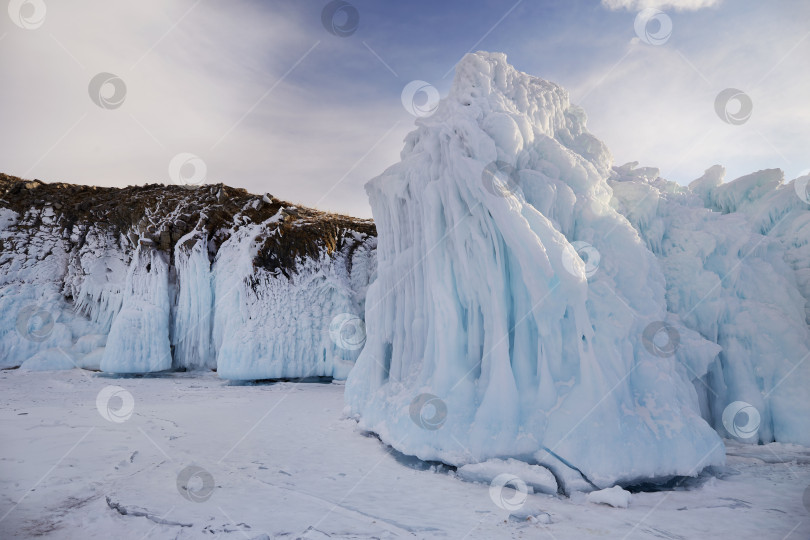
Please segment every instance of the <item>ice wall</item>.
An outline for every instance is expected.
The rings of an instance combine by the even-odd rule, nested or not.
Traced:
[[[162,253],[155,250],[151,241],[141,240],[134,254],[125,282],[121,309],[113,321],[100,367],[102,371],[114,373],[143,373],[167,370],[172,367],[172,357],[169,340],[170,303],[168,275],[169,266]]]
[[[211,268],[208,253],[208,243],[205,235],[196,230],[182,237],[175,248],[175,260],[177,271],[177,298],[172,330],[172,343],[174,347],[174,356],[176,364],[189,368],[216,368],[216,349],[212,343],[213,316],[215,304]]]
[[[719,436],[702,418],[690,371],[702,377],[719,348],[682,325],[677,315],[667,312],[664,276],[654,256],[628,221],[611,206],[612,192],[607,183],[612,159],[604,145],[586,131],[584,111],[570,104],[566,90],[513,69],[502,54],[475,53],[460,61],[452,89],[432,116],[417,120],[417,129],[408,136],[401,162],[366,184],[379,234],[378,275],[366,298],[368,342],[346,383],[347,411],[401,452],[460,465],[492,458],[518,457],[530,462],[578,469],[593,486],[696,473],[707,465],[723,463],[724,450]],[[679,332],[681,345],[674,354],[658,354],[645,337],[645,329],[664,322]]]
[[[220,376],[232,379],[253,379],[322,376],[345,378],[366,338],[362,326],[366,289],[374,274],[376,237],[369,222],[296,207],[271,198],[215,185],[189,190],[178,187],[150,186],[120,190],[38,183],[0,177],[7,201],[26,210],[22,212],[0,206],[0,367],[46,370],[79,367],[115,373],[143,373],[174,369],[217,369]],[[339,334],[356,328],[362,333],[348,343]],[[340,321],[337,336],[329,327]]]
[[[367,286],[373,271],[373,242],[350,253],[340,253],[333,257],[325,253],[318,259],[308,259],[302,263],[295,274],[286,279],[253,268],[251,263],[257,246],[255,239],[263,232],[263,226],[244,227],[222,246],[213,267],[213,289],[219,306],[214,316],[214,346],[218,352],[217,363],[219,376],[232,379],[255,379],[328,376],[345,379],[359,353],[359,347],[346,345],[329,334],[329,327],[340,314],[362,314]]]

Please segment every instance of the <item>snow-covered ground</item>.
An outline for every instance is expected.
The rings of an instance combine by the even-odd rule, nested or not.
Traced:
[[[740,445],[727,440],[727,466],[719,476],[683,484],[675,491],[633,493],[627,509],[592,503],[580,492],[571,499],[531,493],[516,514],[540,516],[533,519],[513,518],[501,507],[523,498],[510,490],[494,494],[489,484],[466,483],[445,467],[437,468],[391,451],[374,437],[364,435],[353,420],[343,418],[343,384],[293,383],[235,386],[212,375],[178,373],[144,378],[113,378],[78,370],[33,373],[10,369],[0,373],[0,537],[93,538],[537,538],[557,539],[606,538],[806,540],[810,531],[810,448],[774,443],[764,446]],[[621,502],[621,493],[592,497]],[[126,392],[106,390],[110,386],[122,387]]]

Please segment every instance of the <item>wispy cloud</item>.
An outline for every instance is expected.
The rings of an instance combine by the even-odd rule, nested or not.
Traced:
[[[646,165],[657,166],[669,179],[685,183],[700,176],[705,169],[714,164],[725,165],[730,179],[764,168],[781,167],[789,180],[808,166],[803,147],[810,132],[805,126],[810,125],[810,111],[803,96],[810,92],[810,82],[801,76],[803,60],[810,51],[810,34],[801,24],[787,21],[783,15],[774,16],[765,5],[750,13],[718,13],[713,19],[694,16],[675,25],[672,39],[663,46],[651,46],[636,40],[626,46],[627,54],[623,61],[606,76],[596,71],[573,88],[573,99],[586,94],[583,106],[589,112],[589,129],[608,143],[618,163],[639,160]],[[726,88],[737,88],[753,101],[753,115],[742,125],[730,125],[719,118],[714,108],[717,95]],[[735,28],[734,39],[719,39],[711,33],[717,27]],[[747,17],[757,18],[758,25],[744,24]],[[765,41],[756,36],[769,35]]]
[[[452,77],[441,78],[474,42],[480,49],[505,52],[517,68],[564,85],[588,112],[591,130],[607,144],[619,162],[638,160],[670,174],[670,179],[687,183],[715,162],[726,166],[730,177],[766,167],[783,167],[789,177],[809,167],[805,143],[810,135],[810,86],[803,63],[810,53],[810,37],[803,23],[810,15],[807,0],[785,0],[777,9],[757,0],[655,2],[640,0],[604,0],[611,11],[589,2],[525,2],[505,6],[496,0],[386,2],[350,0],[361,13],[358,33],[343,39],[328,32],[320,21],[324,2],[234,0],[230,2],[141,0],[129,1],[76,0],[69,5],[50,1],[43,26],[31,31],[17,27],[5,13],[0,14],[0,64],[4,67],[0,96],[0,172],[99,185],[122,185],[169,181],[168,163],[179,153],[194,153],[206,162],[209,181],[222,182],[299,203],[360,216],[371,216],[363,184],[399,159],[403,138],[415,125],[401,103],[400,92],[411,80],[425,80],[446,94]],[[664,7],[671,5],[672,33],[659,46],[639,42],[633,10],[652,5]],[[714,111],[714,99],[724,88],[738,88],[753,98],[753,116],[744,126],[721,123]],[[101,71],[115,74],[126,83],[126,97],[121,108],[106,111],[93,103],[87,91],[90,80]],[[688,6],[712,8],[673,13]]]
[[[313,16],[314,25],[280,3],[272,14],[255,2],[217,3],[190,1],[169,4],[159,1],[109,3],[79,0],[69,7],[49,3],[45,25],[29,32],[11,25],[0,54],[4,75],[0,112],[6,126],[15,126],[0,133],[0,166],[3,172],[51,180],[106,185],[122,185],[169,181],[168,164],[177,153],[191,152],[206,162],[209,182],[223,182],[303,204],[313,204],[335,183],[344,178],[329,200],[320,203],[323,208],[368,217],[369,211],[362,185],[394,161],[408,128],[406,123],[380,141],[403,112],[398,101],[381,96],[352,97],[368,91],[365,82],[332,75],[322,67],[337,60],[350,62],[353,55],[366,55],[370,62],[378,62],[359,42],[348,52],[340,38],[329,34]],[[95,105],[88,94],[88,82],[99,72],[111,72],[127,84],[122,107],[109,111]],[[83,122],[62,136],[81,117]]]
[[[613,10],[631,10],[635,11],[647,8],[655,8],[663,10],[670,9],[677,11],[694,11],[706,8],[714,7],[720,4],[722,0],[602,0],[602,5],[608,9]]]

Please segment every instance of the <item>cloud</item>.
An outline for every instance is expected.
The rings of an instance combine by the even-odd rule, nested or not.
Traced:
[[[602,70],[593,70],[577,84],[570,85],[574,102],[587,109],[591,131],[609,146],[618,164],[639,160],[643,165],[660,167],[662,176],[684,184],[699,177],[705,169],[716,163],[727,166],[727,181],[762,168],[778,167],[784,170],[788,180],[794,178],[809,165],[805,144],[810,136],[810,108],[806,106],[810,83],[803,75],[802,63],[810,50],[810,39],[800,21],[807,18],[771,10],[763,4],[750,12],[734,10],[707,13],[675,28],[674,38],[661,47],[638,43],[627,45],[626,54],[617,60],[607,59]],[[731,125],[721,120],[715,110],[715,99],[727,88],[738,88],[753,101],[753,115],[741,125]],[[717,28],[735,28],[734,37],[720,38],[712,31]]]
[[[400,93],[408,80],[429,80],[445,95],[452,79],[441,75],[504,14],[495,0],[479,0],[490,9],[459,11],[440,2],[429,19],[408,4],[353,0],[361,11],[360,30],[348,39],[332,35],[321,25],[322,2],[233,0],[229,2],[142,0],[131,2],[75,0],[69,5],[48,1],[44,25],[27,31],[0,13],[0,63],[4,74],[0,95],[0,171],[30,178],[112,186],[169,181],[168,165],[175,155],[190,152],[205,160],[210,182],[223,182],[301,204],[363,217],[372,215],[363,184],[398,160],[404,135],[413,129],[414,119],[401,106]],[[609,16],[597,4],[524,2],[476,47],[506,52],[521,70],[559,82],[589,112],[591,130],[609,146],[619,162],[638,160],[661,169],[671,180],[690,181],[715,162],[727,165],[729,178],[766,167],[783,167],[789,178],[810,166],[805,143],[810,135],[810,109],[805,105],[810,86],[802,63],[810,51],[810,39],[803,24],[810,14],[807,0],[787,0],[779,10],[753,0],[742,9],[729,3],[675,18],[672,36],[664,44],[626,43],[634,34],[634,14]],[[738,88],[751,95],[754,114],[744,126],[721,123],[714,110],[714,99],[724,88]],[[90,80],[101,71],[116,74],[126,83],[126,97],[120,108],[108,111],[94,104],[87,92]],[[710,6],[719,2],[659,2],[604,0],[604,5],[615,8]]]
[[[719,5],[722,0],[602,0],[603,7],[612,10],[627,10],[636,11],[648,8],[654,8],[663,10],[670,9],[677,11],[694,11]]]
[[[168,167],[174,155],[187,152],[197,155],[207,164],[207,182],[220,182],[302,204],[365,217],[371,216],[363,184],[397,160],[403,138],[414,122],[401,107],[398,95],[372,94],[367,84],[340,71],[353,69],[358,57],[369,63],[378,61],[361,45],[329,34],[320,23],[320,6],[311,13],[277,4],[270,13],[264,4],[250,1],[219,3],[184,1],[170,4],[157,0],[111,4],[94,0],[78,0],[69,7],[50,2],[44,24],[33,31],[16,27],[5,17],[0,27],[3,43],[0,54],[4,82],[0,100],[0,116],[11,129],[0,131],[0,163],[5,173],[45,180],[114,186],[170,181]],[[89,82],[101,71],[114,74],[127,85],[122,106],[112,109],[100,108],[89,94]]]

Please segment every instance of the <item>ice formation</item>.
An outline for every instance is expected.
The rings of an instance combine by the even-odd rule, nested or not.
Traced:
[[[808,343],[804,297],[798,293],[797,276],[807,290],[807,232],[797,233],[809,212],[766,172],[720,187],[715,170],[689,188],[643,177],[652,169],[614,168],[607,148],[585,129],[585,112],[570,103],[566,90],[513,69],[502,54],[468,54],[458,66],[452,89],[433,115],[417,120],[417,129],[408,136],[401,161],[366,185],[379,234],[378,274],[366,298],[368,341],[346,383],[347,412],[398,450],[426,459],[461,465],[511,457],[550,468],[567,492],[574,483],[587,489],[695,474],[705,467],[724,463],[723,442],[708,422],[722,430],[718,411],[732,399],[748,399],[766,411],[760,437],[807,443],[810,421],[802,412],[808,402],[810,364],[797,365]],[[782,222],[782,236],[754,245],[788,211],[796,214],[793,226]],[[758,256],[739,265],[747,247]],[[776,385],[790,370],[795,382]],[[771,202],[758,206],[756,201],[770,192]],[[715,290],[721,296],[696,304]],[[719,279],[728,271],[734,279]]]
[[[613,487],[588,493],[586,497],[587,501],[596,504],[605,504],[617,508],[629,508],[632,498],[632,494],[618,486]]]
[[[670,311],[679,314],[686,325],[720,346],[718,356],[707,365],[690,365],[700,399],[702,415],[724,436],[740,436],[749,442],[781,441],[810,445],[810,419],[807,414],[810,399],[810,337],[807,324],[810,305],[810,201],[806,193],[796,194],[810,179],[808,175],[786,184],[780,169],[763,170],[723,184],[724,169],[716,165],[687,187],[659,178],[657,169],[636,169],[634,162],[615,169],[610,181],[616,206],[632,223],[649,249],[656,255],[667,280],[667,304]],[[737,401],[751,406],[758,418],[750,433],[738,432],[729,419],[729,407]]]
[[[191,189],[155,185],[121,190],[28,182],[2,176],[3,199],[0,205],[0,240],[3,246],[0,271],[0,366],[42,371],[78,367],[114,373],[142,373],[176,369],[216,369],[223,378],[248,379],[323,376],[345,378],[360,349],[330,335],[330,325],[338,318],[349,328],[361,325],[366,288],[375,270],[375,235],[372,223],[292,206],[267,196],[254,196],[219,184]]]
[[[500,476],[505,475],[520,479],[534,493],[557,494],[559,487],[554,476],[547,468],[536,465],[530,465],[525,462],[510,458],[506,460],[495,459],[480,463],[468,464],[458,468],[457,473],[460,478],[469,481],[490,484]]]
[[[37,371],[77,367],[117,373],[141,373],[175,369],[216,369],[222,378],[249,379],[320,376],[346,378],[347,412],[403,453],[457,465],[459,477],[485,482],[504,474],[521,476],[535,491],[590,491],[693,474],[724,461],[723,436],[750,443],[776,441],[810,445],[810,333],[810,174],[786,184],[780,170],[764,170],[723,184],[723,167],[714,166],[687,187],[660,178],[658,170],[631,163],[616,167],[606,147],[585,129],[585,115],[559,86],[516,71],[501,54],[475,53],[463,58],[449,96],[409,134],[400,162],[366,185],[380,238],[371,222],[310,210],[217,184],[190,189],[152,185],[119,190],[24,181],[0,174],[0,367]]]

